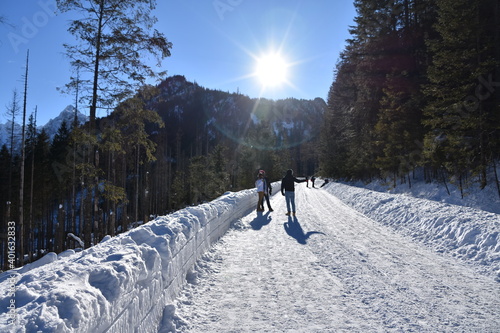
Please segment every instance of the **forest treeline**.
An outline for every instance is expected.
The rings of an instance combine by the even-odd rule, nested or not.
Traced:
[[[370,180],[381,177],[393,183],[411,182],[413,173],[417,170],[429,181],[454,182],[462,189],[473,184],[483,187],[490,183],[495,183],[500,192],[496,170],[500,149],[500,2],[496,0],[356,0],[355,5],[358,13],[347,44],[336,66],[334,81],[328,95],[328,110],[325,116],[325,125],[322,129],[321,167],[323,174],[338,178]]]

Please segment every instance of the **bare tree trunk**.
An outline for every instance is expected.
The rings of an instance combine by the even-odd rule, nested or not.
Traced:
[[[135,221],[133,222],[138,222],[139,208],[138,201],[139,203],[139,163],[140,145],[137,145],[136,152],[137,153],[136,160],[136,179],[135,198]]]
[[[100,238],[100,228],[99,230],[100,222],[100,217],[98,204],[99,202],[99,192],[98,187],[99,181],[98,176],[96,171],[95,173],[94,181],[93,200],[93,211],[92,215],[93,221],[93,231],[94,239],[93,244],[96,244]],[[95,159],[95,167],[97,171],[99,164],[99,152],[96,148],[94,153]]]
[[[66,217],[66,213],[63,205],[62,204],[59,206],[57,219],[58,223],[56,228],[55,241],[55,251],[56,253],[60,253],[65,250],[64,249],[63,243],[64,245],[64,228]]]
[[[121,224],[122,228],[121,232],[123,232],[127,231],[128,219],[128,209],[127,204],[123,204],[122,207]],[[122,170],[122,174],[123,188],[128,188],[126,187],[127,183],[127,176],[126,157],[124,153],[123,155],[123,161],[121,164]]]
[[[25,134],[26,118],[27,96],[28,69],[29,59],[29,49],[27,52],[26,64],[25,81],[24,101],[23,112],[22,132],[21,149],[21,156],[20,179],[19,206],[19,238],[20,242],[19,247],[19,254],[20,266],[24,265],[24,251],[25,253],[24,244],[24,184],[24,179],[25,157]]]
[[[85,193],[85,197],[83,200],[83,204],[82,208],[83,212],[83,218],[81,222],[83,222],[84,245],[87,248],[91,246],[92,222],[92,190],[87,185],[87,193]]]
[[[495,177],[495,181],[497,189],[497,191],[500,198],[500,184],[497,172],[497,169],[495,160],[493,158],[493,168]]]
[[[31,168],[31,178],[30,199],[30,203],[29,226],[29,230],[28,243],[29,241],[28,252],[29,259],[30,263],[33,259],[34,243],[34,210],[33,206],[34,188],[34,176],[35,162],[34,164],[35,158],[35,140],[32,140],[32,146],[31,151],[32,149]],[[35,131],[34,135],[36,138],[36,127],[37,107],[35,107],[35,114],[34,125]]]
[[[82,175],[81,181],[82,185],[80,189],[81,193],[80,194],[80,204],[79,225],[79,234],[78,236],[82,239],[83,239],[84,245],[86,245],[85,240],[86,242],[85,235],[87,223],[85,223],[85,189],[83,185],[84,181],[84,179]],[[82,236],[83,233],[83,237]]]
[[[76,162],[77,146],[76,142],[73,142],[73,154],[72,177],[72,186],[71,209],[71,218],[69,227],[68,231],[74,234],[76,233],[76,189],[77,185],[76,170]],[[78,125],[78,120],[77,115],[78,109],[79,87],[79,69],[77,69],[77,77],[75,99],[75,109],[73,123],[73,127],[72,131],[74,131]],[[67,239],[68,248],[75,248],[75,242],[74,238]]]
[[[17,93],[14,89],[13,96],[13,100],[11,108],[9,111],[12,116],[11,122],[10,145],[10,160],[9,164],[8,197],[8,203],[9,201],[8,208],[7,221],[11,221],[10,206],[11,201],[12,203],[12,177],[13,169],[12,171],[13,166],[14,146],[14,132],[15,118],[18,112]]]
[[[451,195],[449,190],[448,187],[446,179],[444,172],[444,170],[441,170],[442,179],[448,194],[449,195]]]
[[[144,188],[143,208],[143,214],[144,218],[142,222],[147,223],[149,219],[149,191],[150,193],[149,184],[149,173],[146,167],[145,174],[145,184],[143,184]]]
[[[90,134],[94,135],[96,117],[97,103],[97,99],[98,83],[99,75],[100,57],[102,37],[103,22],[104,12],[104,0],[100,0],[99,7],[99,14],[96,40],[96,51],[94,61],[94,75],[93,79],[92,100],[90,108],[90,122],[89,120],[90,128]]]

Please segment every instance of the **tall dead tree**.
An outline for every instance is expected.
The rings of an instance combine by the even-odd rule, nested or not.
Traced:
[[[20,169],[19,210],[19,252],[19,259],[21,267],[24,263],[24,200],[24,187],[25,151],[25,138],[26,118],[27,98],[28,78],[29,56],[29,50],[27,51],[26,66],[24,85],[24,94],[23,113],[23,117],[21,135],[21,154]]]

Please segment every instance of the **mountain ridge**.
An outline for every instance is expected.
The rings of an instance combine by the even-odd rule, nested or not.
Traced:
[[[283,145],[292,146],[308,141],[318,134],[326,107],[326,102],[319,97],[312,100],[308,100],[291,98],[275,100],[271,100],[264,98],[252,98],[240,93],[233,93],[210,89],[202,87],[195,83],[187,81],[184,76],[177,75],[168,78],[158,85],[160,91],[151,108],[159,113],[172,134],[177,132],[177,128],[181,125],[183,133],[192,133],[204,130],[210,139],[215,139],[218,132],[231,139],[247,145],[264,149],[281,149]],[[268,142],[258,142],[263,140],[262,136],[256,138],[251,136],[261,127],[269,127],[269,135],[278,139],[270,147]],[[287,140],[291,140],[293,142],[283,143]],[[172,135],[171,140],[176,139]]]
[[[64,121],[66,121],[67,125],[71,125],[73,123],[75,115],[75,108],[73,105],[69,105],[64,109],[55,117],[50,119],[43,125],[37,126],[37,132],[39,132],[43,129],[47,134],[51,140],[52,140],[55,135]],[[0,146],[4,144],[9,145],[11,129],[12,129],[12,120],[8,120],[4,123],[0,123]],[[21,127],[20,123],[14,122],[14,130],[15,142],[20,139]],[[78,124],[80,125],[84,123],[88,120],[88,117],[79,111],[77,111],[76,115]],[[15,147],[19,145],[15,143]]]

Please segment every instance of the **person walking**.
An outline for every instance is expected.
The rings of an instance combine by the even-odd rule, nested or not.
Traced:
[[[263,203],[264,195],[264,190],[265,186],[264,175],[260,173],[259,173],[256,181],[255,184],[257,191],[258,195],[257,212],[261,212],[264,211]]]
[[[286,203],[287,207],[287,211],[286,215],[290,216],[292,213],[294,217],[296,212],[295,199],[295,187],[294,183],[298,183],[305,182],[307,179],[299,180],[293,176],[293,170],[289,169],[286,174],[281,183],[281,192],[283,196],[285,196]]]
[[[272,194],[272,187],[270,182],[264,170],[260,170],[259,173],[263,175],[264,183],[264,198],[267,204],[268,209],[271,213],[273,210],[270,204],[270,197]]]

